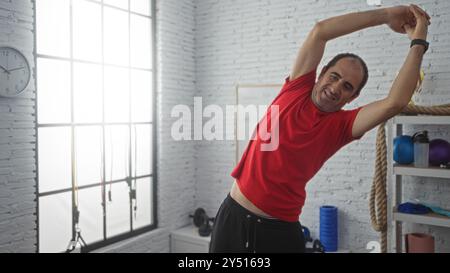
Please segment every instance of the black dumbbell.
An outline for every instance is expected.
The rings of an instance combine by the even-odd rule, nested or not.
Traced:
[[[202,208],[198,208],[194,213],[194,215],[190,215],[191,218],[193,218],[194,225],[197,227],[200,227],[204,222],[204,217],[206,214],[205,210]]]
[[[199,228],[199,235],[204,237],[209,236],[212,231],[212,228],[208,221],[214,221],[214,218],[212,218],[208,217],[204,209],[202,208],[198,208],[194,213],[194,215],[190,215],[191,218],[193,218],[194,225]]]

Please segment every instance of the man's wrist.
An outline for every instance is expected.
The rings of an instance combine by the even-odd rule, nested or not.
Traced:
[[[411,41],[416,40],[425,40],[426,42],[427,38],[425,34],[425,36],[421,35],[419,36],[418,34],[417,36],[413,36],[411,39]]]
[[[388,24],[389,22],[389,8],[382,8],[377,10],[379,14],[378,15],[380,20],[380,24]]]
[[[429,46],[429,43],[424,39],[413,39],[411,42],[410,46],[411,48],[416,47],[421,47],[423,50],[424,55],[427,51]]]
[[[410,48],[410,52],[414,54],[416,56],[420,58],[423,58],[425,55],[425,50],[424,46],[419,45],[415,45]]]

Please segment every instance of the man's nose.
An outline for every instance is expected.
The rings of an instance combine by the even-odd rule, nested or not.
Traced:
[[[337,97],[339,96],[340,92],[341,88],[342,90],[342,85],[340,81],[336,82],[334,82],[331,86],[330,91],[331,89],[331,93]]]
[[[339,96],[341,92],[344,87],[345,82],[342,80],[341,80],[334,82],[331,86],[331,91],[333,94],[334,95]]]

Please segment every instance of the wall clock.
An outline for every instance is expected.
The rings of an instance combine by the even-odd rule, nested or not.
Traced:
[[[29,64],[25,56],[18,50],[12,47],[0,46],[0,96],[5,97],[13,97],[17,96],[23,92],[28,85],[31,76],[31,72]]]

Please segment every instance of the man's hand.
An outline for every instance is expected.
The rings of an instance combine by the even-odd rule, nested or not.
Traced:
[[[293,80],[300,76],[305,74],[317,68],[323,56],[325,48],[327,42],[338,37],[363,29],[370,27],[386,24],[395,31],[401,33],[406,33],[406,29],[415,28],[417,19],[412,9],[407,6],[398,6],[382,9],[378,9],[362,12],[355,12],[329,18],[318,22],[311,31],[301,47],[296,59],[290,75],[290,80]],[[423,14],[428,22],[430,18],[426,13],[416,6],[417,11]]]
[[[353,124],[352,131],[352,135],[355,137],[361,136],[366,132],[383,122],[400,113],[409,102],[416,88],[416,84],[419,78],[421,62],[423,58],[423,54],[419,54],[417,50],[409,50],[409,53],[392,86],[387,98],[365,105],[359,112]],[[430,23],[430,18],[427,13],[415,5],[411,5],[408,9],[414,17],[413,21],[403,26],[410,39],[421,39],[426,40],[427,36],[428,26]],[[394,20],[392,25],[401,26],[401,20]],[[390,11],[400,11],[398,9]]]
[[[414,17],[414,25],[408,24],[407,23],[404,27],[408,36],[411,40],[417,39],[421,39],[426,40],[428,31],[428,25],[430,25],[430,18],[427,13],[417,6],[415,5],[411,5],[409,9],[413,13]]]
[[[386,9],[387,15],[387,25],[394,31],[402,34],[406,33],[405,25],[409,24],[407,25],[413,26],[415,25],[414,16],[414,15],[408,6],[394,6],[396,7],[391,7]]]

